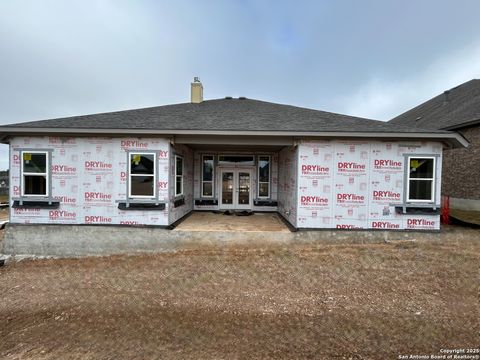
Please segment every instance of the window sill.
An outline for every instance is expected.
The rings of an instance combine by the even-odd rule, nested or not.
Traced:
[[[175,208],[178,207],[185,205],[185,199],[184,195],[178,195],[174,200],[173,204]]]
[[[217,206],[218,204],[218,200],[216,199],[209,199],[206,198],[202,199],[196,199],[195,201],[195,205],[198,206]]]
[[[22,199],[13,199],[14,201],[12,207],[12,208],[35,209],[55,209],[59,208],[60,204],[60,200],[46,199],[37,199],[26,198]]]
[[[278,206],[278,201],[274,200],[266,199],[255,199],[254,202],[254,206],[267,206],[274,207]]]
[[[406,204],[391,204],[395,207],[395,211],[397,214],[414,215],[439,215],[441,212],[441,206],[437,204],[430,203],[424,204],[426,203],[408,203]]]
[[[137,201],[133,202],[130,201],[127,206],[127,202],[119,202],[118,205],[118,209],[127,211],[132,210],[132,211],[137,210],[164,210],[166,206],[165,207],[165,203],[145,202],[141,202]]]

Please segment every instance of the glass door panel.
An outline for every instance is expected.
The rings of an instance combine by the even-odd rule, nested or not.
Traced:
[[[222,173],[222,196],[221,201],[222,205],[233,205],[234,201],[234,189],[235,191],[234,182],[234,172],[226,171]]]
[[[238,172],[238,205],[250,205],[250,172],[246,172],[240,171],[242,172]]]

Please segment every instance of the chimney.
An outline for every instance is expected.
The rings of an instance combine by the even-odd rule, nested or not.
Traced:
[[[443,105],[449,104],[448,103],[450,99],[449,94],[450,96],[450,90],[446,90],[445,92],[444,90]]]
[[[203,100],[203,86],[198,77],[194,77],[194,81],[191,84],[191,103],[201,103]]]

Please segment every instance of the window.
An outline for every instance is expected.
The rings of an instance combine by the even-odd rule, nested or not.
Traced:
[[[202,197],[213,197],[213,190],[214,184],[213,186],[214,176],[214,155],[204,155],[202,158]]]
[[[183,157],[175,155],[175,160],[175,196],[183,195],[183,178],[184,170]]]
[[[49,196],[48,192],[49,184],[49,168],[48,153],[44,151],[22,151],[21,155],[22,157],[22,164],[21,168],[22,176],[22,187],[21,191],[22,196]]]
[[[156,157],[154,153],[129,153],[129,162],[130,166],[129,171],[129,197],[134,198],[151,198],[155,197],[155,191]]]
[[[258,198],[270,198],[270,156],[259,156],[258,159]]]
[[[408,202],[434,202],[435,184],[435,157],[409,157],[408,160],[409,167],[408,168],[408,184],[407,186]]]

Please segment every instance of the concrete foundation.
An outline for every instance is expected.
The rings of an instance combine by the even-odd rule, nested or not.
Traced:
[[[406,231],[356,231],[352,230],[342,231],[336,230],[285,232],[276,232],[260,231],[256,232],[208,231],[175,231],[150,227],[130,227],[75,225],[22,225],[12,224],[7,226],[1,253],[12,255],[22,255],[27,254],[41,256],[76,257],[80,256],[147,253],[152,252],[171,252],[179,250],[203,247],[256,246],[285,245],[299,243],[331,243],[335,244],[374,243],[380,243],[385,241],[408,240],[440,240],[455,239],[460,241],[464,238],[475,238],[480,240],[480,230],[468,229],[457,230],[453,228],[438,233]]]
[[[480,211],[480,200],[472,199],[467,199],[455,198],[451,197],[450,200],[450,208],[455,209],[469,211]]]

